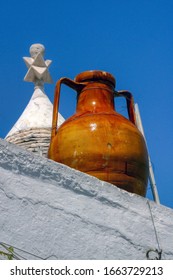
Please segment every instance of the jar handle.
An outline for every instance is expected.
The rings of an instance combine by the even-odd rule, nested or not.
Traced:
[[[125,97],[127,106],[128,114],[130,121],[137,126],[136,123],[135,111],[134,106],[134,101],[133,96],[129,91],[125,90],[120,90],[122,91],[116,91],[115,93],[115,97],[121,97],[121,96]]]
[[[77,92],[81,90],[84,86],[83,84],[79,83],[76,82],[68,78],[62,77],[64,78],[59,79],[57,83],[56,83],[54,99],[53,110],[52,123],[51,140],[54,138],[57,132],[58,116],[59,106],[60,94],[61,84],[64,84],[77,91]]]

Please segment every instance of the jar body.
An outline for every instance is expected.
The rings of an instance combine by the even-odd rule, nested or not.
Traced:
[[[79,93],[76,113],[68,119],[59,127],[55,136],[51,141],[49,152],[49,158],[96,177],[101,180],[108,182],[130,192],[145,196],[148,177],[148,158],[146,146],[143,136],[134,124],[114,110],[114,94],[110,86],[103,83],[93,82],[88,82],[82,91]]]

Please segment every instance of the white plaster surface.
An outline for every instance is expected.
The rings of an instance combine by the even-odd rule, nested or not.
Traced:
[[[35,87],[34,93],[33,94],[27,106],[17,121],[7,135],[6,138],[18,132],[23,130],[27,130],[33,128],[51,128],[52,126],[52,118],[53,106],[51,102],[47,96],[44,92],[44,90],[39,87]],[[59,112],[58,119],[58,126],[65,120]]]
[[[0,241],[36,255],[41,258],[48,259],[146,259],[146,254],[149,249],[159,249],[151,217],[151,212],[154,222],[160,247],[162,250],[162,259],[173,259],[173,210],[156,204],[146,199],[119,189],[114,186],[63,165],[35,155],[5,141],[0,139]],[[34,259],[38,258],[15,248],[15,252],[28,259]]]

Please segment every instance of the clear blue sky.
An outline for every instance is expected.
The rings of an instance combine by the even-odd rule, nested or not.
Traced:
[[[33,83],[22,82],[27,70],[22,58],[24,56],[29,56],[29,46],[34,43],[41,43],[45,45],[46,49],[45,59],[52,59],[53,62],[49,70],[55,83],[60,77],[65,76],[73,79],[80,72],[93,69],[104,70],[113,74],[117,81],[117,90],[126,89],[130,90],[139,106],[151,159],[153,163],[155,175],[161,203],[173,209],[173,84],[173,0],[89,0],[85,1],[79,0],[31,0],[1,1],[0,18],[0,135],[3,139],[19,117],[27,104],[33,92]],[[74,113],[75,107],[75,92],[63,88],[61,102],[61,113],[66,118]],[[46,94],[53,100],[54,90],[54,85],[45,85]],[[123,102],[119,107],[119,112],[124,114],[125,110]],[[149,189],[148,196],[152,197]]]

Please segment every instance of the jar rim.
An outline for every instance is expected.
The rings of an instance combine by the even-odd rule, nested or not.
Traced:
[[[79,74],[75,77],[75,82],[80,82],[78,83],[82,82],[95,81],[103,81],[107,82],[111,84],[111,86],[115,87],[116,83],[116,81],[113,75],[105,71],[97,70],[88,70],[90,71],[86,71]]]

